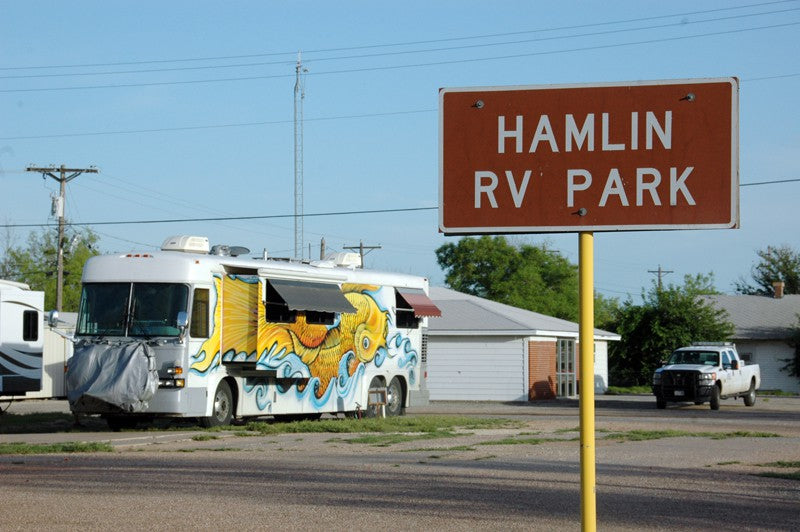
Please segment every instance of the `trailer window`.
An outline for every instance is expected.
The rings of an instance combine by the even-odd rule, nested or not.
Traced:
[[[190,329],[190,335],[194,338],[208,338],[209,334],[209,289],[197,288],[194,291],[191,320]]]
[[[39,337],[39,326],[38,311],[26,310],[23,314],[23,341],[37,341]]]
[[[415,329],[419,327],[420,319],[415,314],[413,307],[403,298],[401,294],[396,292],[396,324],[397,328]]]
[[[265,318],[267,322],[280,323],[295,323],[298,312],[289,309],[288,304],[272,285],[272,283],[267,283],[267,289],[265,307]]]
[[[335,321],[335,313],[331,312],[312,311],[308,310],[310,311],[305,311],[305,315],[306,323],[310,324],[333,325]]]

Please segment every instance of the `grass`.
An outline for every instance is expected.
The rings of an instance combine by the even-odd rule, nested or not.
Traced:
[[[634,430],[623,432],[612,432],[605,435],[604,439],[616,440],[621,442],[626,441],[644,441],[667,438],[684,437],[690,437],[707,438],[718,440],[733,438],[746,437],[766,438],[781,437],[777,433],[760,432],[738,431],[721,433],[719,432],[694,432],[666,429],[668,430],[654,430],[650,431],[640,430]]]
[[[560,442],[569,441],[559,438],[541,438],[514,436],[508,437],[496,440],[491,440],[477,443],[477,445],[487,446],[494,445],[537,445],[548,442]]]
[[[59,413],[50,413],[16,414],[6,412],[0,416],[0,434],[37,433],[42,433],[65,432],[71,430],[74,426],[74,418],[71,414]]]
[[[758,474],[757,476],[772,478],[776,478],[789,480],[800,481],[800,461],[778,461],[762,464],[757,464],[761,467],[768,467],[781,470],[790,469],[794,469],[794,471],[770,471]]]
[[[19,442],[17,443],[0,443],[0,454],[5,455],[55,454],[70,453],[113,452],[113,448],[109,443],[101,442],[71,442],[52,444],[32,444]]]
[[[785,468],[795,468],[800,469],[800,461],[779,461],[773,462],[762,464],[758,465],[762,467]]]
[[[492,428],[501,428],[517,427],[521,425],[518,421],[499,418],[474,418],[462,416],[401,416],[401,417],[358,419],[339,419],[311,421],[297,421],[286,423],[279,423],[263,421],[250,422],[243,428],[247,431],[262,434],[321,433],[435,433],[437,437],[448,437],[447,433],[456,430],[466,430]]]
[[[202,434],[200,435],[196,435],[192,437],[193,442],[194,441],[204,441],[215,440],[219,438],[218,436],[209,434]]]
[[[352,438],[336,438],[326,441],[331,442],[342,442],[352,444],[366,444],[381,447],[386,447],[394,444],[403,443],[411,441],[428,440],[453,437],[458,435],[449,431],[435,431],[415,434],[399,433],[389,433],[367,434]]]
[[[649,386],[631,386],[627,387],[615,386],[609,386],[606,392],[605,391],[606,395],[614,395],[647,394],[651,394],[653,389]]]

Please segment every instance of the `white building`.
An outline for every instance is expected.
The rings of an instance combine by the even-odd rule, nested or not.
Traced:
[[[429,319],[427,362],[427,388],[430,400],[463,400],[524,401],[577,396],[580,376],[577,351],[578,324],[440,287],[430,287],[430,297],[442,313],[442,317]],[[596,393],[603,394],[608,388],[607,346],[609,341],[619,341],[619,335],[595,328],[595,354],[593,378]]]
[[[783,369],[789,360],[795,357],[795,348],[788,344],[793,331],[797,327],[800,314],[800,295],[783,295],[782,287],[776,290],[776,297],[752,295],[723,295],[703,296],[706,300],[727,312],[729,319],[735,327],[733,340],[736,344],[738,352],[747,363],[759,364],[762,378],[761,390],[780,390],[785,392],[800,393],[800,378],[792,376]]]

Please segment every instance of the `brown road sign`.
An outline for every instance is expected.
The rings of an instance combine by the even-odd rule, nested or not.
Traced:
[[[739,223],[738,192],[738,79],[724,78],[582,85],[461,88],[440,89],[440,231],[451,234],[735,228]]]

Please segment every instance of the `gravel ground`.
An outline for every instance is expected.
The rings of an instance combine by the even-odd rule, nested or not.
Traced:
[[[581,475],[577,401],[562,400],[538,404],[440,403],[409,409],[408,415],[431,414],[497,416],[512,419],[517,427],[468,431],[451,438],[405,442],[384,446],[350,442],[354,434],[288,434],[244,437],[232,431],[212,434],[194,430],[109,432],[98,422],[98,430],[32,434],[1,434],[1,442],[109,441],[115,452],[68,455],[0,455],[0,483],[4,487],[0,505],[3,530],[191,529],[223,526],[247,530],[266,528],[323,528],[327,530],[370,530],[381,527],[403,530],[576,530],[580,528]],[[599,397],[596,402],[596,497],[598,530],[796,530],[797,510],[800,505],[800,482],[759,476],[772,468],[762,465],[777,460],[800,462],[800,398],[760,398],[755,408],[744,408],[741,402],[726,401],[719,412],[692,405],[656,410],[651,397]],[[621,441],[606,437],[612,431],[657,430],[666,428],[694,432],[768,431],[781,437],[677,437],[643,441]],[[14,402],[9,412],[16,414],[46,411],[68,412],[63,401]],[[545,441],[511,445],[498,442],[508,437],[518,440],[537,438]]]

